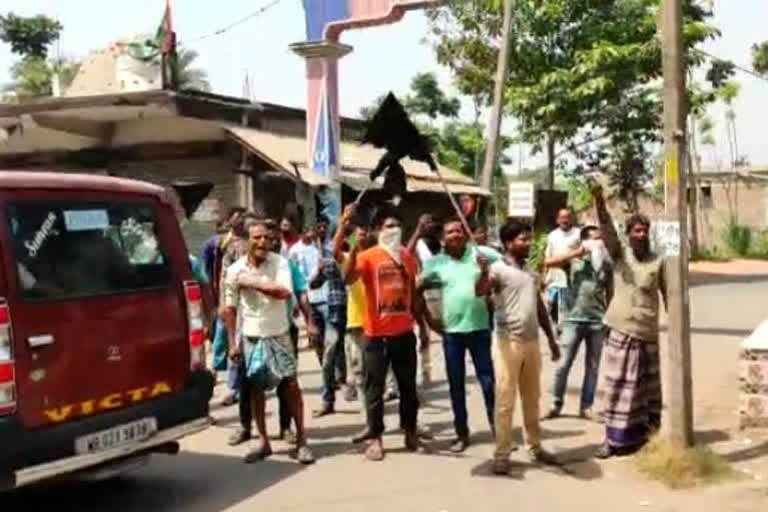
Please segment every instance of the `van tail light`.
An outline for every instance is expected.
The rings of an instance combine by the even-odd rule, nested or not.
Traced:
[[[190,358],[190,370],[196,370],[205,369],[206,365],[205,357],[203,305],[202,296],[202,290],[199,284],[195,282],[188,281],[184,283],[184,290],[187,308]]]
[[[0,298],[0,416],[11,414],[15,412],[16,406],[15,371],[15,365],[13,357],[12,335],[11,331],[10,312],[6,301]]]

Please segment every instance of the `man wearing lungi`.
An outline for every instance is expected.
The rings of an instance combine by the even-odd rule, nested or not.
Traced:
[[[245,376],[251,384],[251,397],[240,397],[244,400],[251,399],[252,409],[259,438],[244,460],[248,463],[258,461],[271,455],[272,451],[266,430],[265,413],[265,391],[279,384],[283,386],[283,392],[296,426],[296,445],[295,456],[299,462],[307,464],[315,461],[313,455],[306,443],[303,413],[303,396],[297,377],[297,358],[289,334],[289,324],[286,312],[286,302],[292,295],[292,279],[288,260],[271,251],[271,238],[266,220],[257,220],[248,229],[248,253],[228,268],[224,282],[225,321],[228,332],[230,358],[237,363],[244,361]],[[237,314],[241,317],[241,340],[237,335]]]
[[[600,184],[593,184],[592,191],[605,245],[614,263],[614,294],[603,321],[611,330],[603,348],[598,388],[598,402],[606,431],[605,441],[595,456],[602,458],[633,453],[647,441],[649,434],[660,426],[662,401],[659,352],[659,294],[666,302],[662,258],[651,251],[649,237],[650,221],[644,215],[633,215],[626,222],[627,247],[620,241],[604,199]]]

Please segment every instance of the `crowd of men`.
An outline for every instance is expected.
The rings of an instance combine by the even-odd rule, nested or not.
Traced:
[[[438,220],[423,214],[407,244],[403,244],[402,220],[397,210],[382,208],[369,223],[350,205],[335,225],[323,217],[299,230],[294,219],[264,219],[235,207],[203,248],[202,263],[210,278],[216,305],[211,335],[215,370],[227,371],[229,392],[224,404],[238,403],[241,425],[229,440],[230,445],[253,442],[245,462],[255,462],[272,454],[265,418],[266,393],[275,388],[278,397],[280,438],[294,446],[294,458],[307,465],[315,460],[306,436],[303,393],[298,380],[299,316],[303,318],[310,346],[315,350],[322,373],[321,400],[313,418],[334,414],[339,389],[347,401],[360,401],[364,426],[351,442],[366,443],[365,457],[375,462],[384,459],[384,403],[397,397],[405,447],[416,452],[431,435],[428,426],[419,424],[420,391],[417,376],[420,365],[423,385],[431,381],[430,333],[441,335],[456,436],[449,449],[458,454],[471,444],[465,390],[467,353],[471,357],[495,444],[493,471],[502,475],[509,471],[509,456],[513,450],[512,417],[519,392],[527,450],[534,462],[553,463],[557,458],[542,448],[540,430],[541,367],[540,330],[545,333],[551,358],[558,363],[552,386],[552,406],[542,419],[554,419],[561,415],[568,376],[582,342],[585,346],[585,370],[579,410],[582,418],[605,423],[605,442],[595,455],[602,458],[635,452],[660,423],[661,405],[658,353],[659,291],[664,291],[661,259],[649,249],[649,219],[637,215],[626,220],[626,243],[618,236],[598,185],[593,190],[599,224],[576,227],[567,209],[557,213],[557,228],[548,237],[543,266],[544,280],[526,267],[532,238],[531,226],[510,219],[499,231],[500,249],[490,247],[484,226],[467,224],[460,216]]]

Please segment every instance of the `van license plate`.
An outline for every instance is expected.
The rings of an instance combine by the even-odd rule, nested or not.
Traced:
[[[84,454],[98,452],[137,442],[140,442],[149,438],[157,432],[157,422],[156,418],[145,418],[140,420],[122,425],[106,430],[80,437],[75,440],[75,450],[77,454]]]

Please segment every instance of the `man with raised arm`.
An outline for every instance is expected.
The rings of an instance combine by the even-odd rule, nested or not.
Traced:
[[[598,381],[598,406],[605,424],[605,439],[596,456],[602,458],[631,453],[638,449],[647,441],[649,433],[660,426],[662,401],[659,352],[659,324],[660,294],[666,303],[662,257],[651,251],[649,237],[650,221],[646,216],[635,214],[626,220],[627,246],[620,241],[604,199],[602,187],[593,182],[592,191],[605,245],[614,263],[614,294],[603,321],[611,330],[603,348]]]

